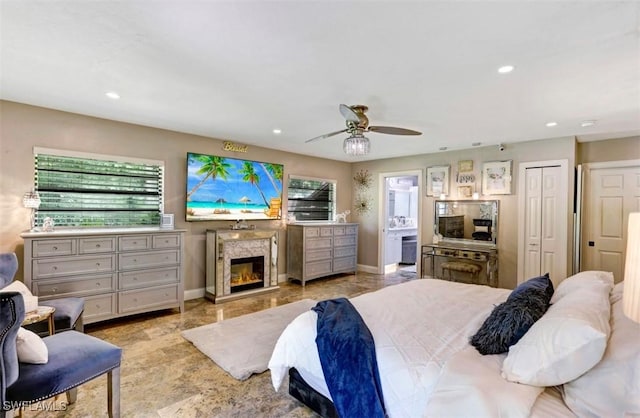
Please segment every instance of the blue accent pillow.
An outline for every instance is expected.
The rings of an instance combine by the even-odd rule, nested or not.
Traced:
[[[516,344],[534,323],[545,313],[549,306],[549,302],[553,294],[553,285],[548,274],[531,279],[523,283],[513,290],[506,301],[496,306],[476,333],[471,337],[470,342],[482,355],[506,353],[510,346]]]

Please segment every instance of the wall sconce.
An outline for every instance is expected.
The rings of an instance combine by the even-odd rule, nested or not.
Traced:
[[[640,323],[640,212],[629,213],[628,225],[626,255],[624,278],[623,301],[623,311],[626,316],[632,320]]]
[[[30,231],[35,231],[35,212],[39,207],[41,203],[40,196],[36,190],[32,190],[32,191],[25,193],[23,197],[23,206],[26,208],[31,209],[30,226]]]
[[[442,200],[446,200],[446,194],[442,193],[439,195],[439,199]]]

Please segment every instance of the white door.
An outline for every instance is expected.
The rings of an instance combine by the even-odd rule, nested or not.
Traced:
[[[535,277],[548,272],[555,286],[567,276],[567,264],[568,192],[567,186],[568,180],[568,173],[566,163],[562,162],[534,163],[523,163],[520,167],[520,185],[521,195],[519,212],[521,220],[519,231],[519,242],[518,279],[519,283],[529,278]]]
[[[581,270],[600,270],[613,272],[615,281],[619,282],[623,279],[625,247],[626,247],[628,214],[632,212],[640,211],[640,165],[637,161],[626,163],[631,165],[616,167],[619,163],[599,164],[587,164],[585,168],[585,209],[583,226],[582,259]]]

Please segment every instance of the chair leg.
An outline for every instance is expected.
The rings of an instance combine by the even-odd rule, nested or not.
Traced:
[[[120,418],[120,367],[117,367],[108,372],[107,378],[108,380],[108,412],[109,418]]]
[[[77,398],[77,395],[78,387],[74,387],[66,392],[66,395],[68,404],[72,404],[76,402]]]
[[[73,325],[73,329],[79,332],[84,333],[83,315],[83,311],[78,318],[74,326]]]

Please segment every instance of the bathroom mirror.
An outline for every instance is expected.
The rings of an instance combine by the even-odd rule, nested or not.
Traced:
[[[497,243],[497,237],[499,206],[499,200],[476,200],[448,201],[438,200],[435,203],[435,214],[434,233],[441,235],[443,240],[458,241],[468,243],[494,245]]]

